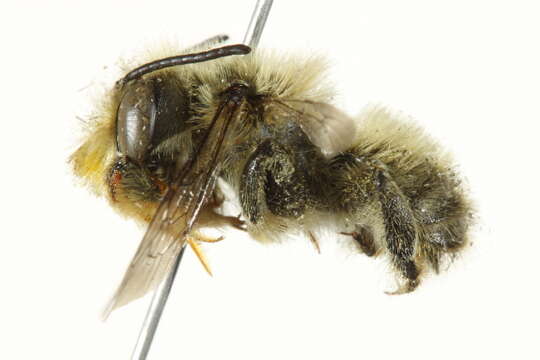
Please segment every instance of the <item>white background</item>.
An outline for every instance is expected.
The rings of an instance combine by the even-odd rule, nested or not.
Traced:
[[[386,263],[343,251],[337,244],[323,242],[321,256],[307,242],[265,247],[234,232],[225,241],[205,248],[216,276],[207,276],[191,252],[187,252],[151,352],[149,359],[375,359],[538,358],[539,288],[538,141],[540,69],[538,8],[535,1],[401,1],[320,2],[276,0],[260,46],[326,54],[332,63],[331,76],[340,92],[336,104],[353,115],[369,102],[383,103],[413,116],[453,153],[469,183],[481,220],[473,236],[474,244],[445,274],[428,278],[414,294],[392,297],[383,294],[395,286]],[[0,7],[0,83],[2,116],[0,142],[2,195],[0,259],[0,359],[129,359],[148,303],[148,297],[114,313],[106,324],[100,321],[100,312],[121,277],[144,231],[113,213],[104,202],[76,186],[65,160],[78,144],[78,116],[85,114],[92,87],[99,85],[103,74],[115,70],[118,58],[175,36],[186,45],[224,31],[240,42],[249,20],[254,1],[194,1],[4,2]]]

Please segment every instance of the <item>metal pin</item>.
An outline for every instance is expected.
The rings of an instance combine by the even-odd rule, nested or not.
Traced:
[[[250,21],[248,28],[245,35],[243,43],[254,49],[258,46],[265,24],[272,6],[273,0],[263,0],[265,1],[258,0]]]
[[[162,314],[173,284],[186,246],[184,245],[181,249],[169,273],[166,278],[156,289],[152,299],[139,334],[139,336],[131,358],[133,360],[146,360],[149,351]],[[244,43],[254,49],[258,44],[272,5],[273,0],[266,0],[264,1],[258,0],[252,16],[245,36]]]
[[[159,285],[155,291],[140,331],[138,339],[131,358],[134,360],[145,360],[150,349],[156,330],[169,295],[182,258],[186,247],[184,244],[179,253],[166,279]]]

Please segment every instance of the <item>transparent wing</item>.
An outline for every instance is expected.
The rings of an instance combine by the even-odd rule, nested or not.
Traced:
[[[196,223],[201,209],[213,193],[223,156],[223,145],[226,141],[228,130],[239,106],[233,106],[224,111],[227,102],[223,102],[217,109],[210,126],[197,152],[181,171],[179,175],[169,187],[169,189],[157,210],[128,268],[120,285],[104,313],[105,318],[115,309],[143,296],[158,285],[169,271],[180,251],[186,242],[186,238]]]
[[[313,144],[320,148],[322,152],[326,157],[330,158],[348,149],[354,144],[357,134],[357,126],[355,120],[343,112],[331,105],[325,103],[295,100],[279,100],[274,102],[281,109],[279,111],[283,112],[282,116],[294,117],[302,129]]]

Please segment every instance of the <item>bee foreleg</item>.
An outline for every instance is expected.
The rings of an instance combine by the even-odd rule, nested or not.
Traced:
[[[218,242],[224,239],[222,236],[218,238],[210,238],[198,232],[193,233],[187,237],[187,242],[190,246],[207,272],[211,276],[213,276],[208,260],[198,242],[202,242],[213,243]]]
[[[211,243],[215,243],[224,240],[224,237],[222,236],[217,237],[219,238],[213,238],[203,234],[199,232],[194,232],[193,236],[200,242]]]
[[[231,216],[223,215],[219,213],[215,209],[211,207],[207,207],[201,214],[199,222],[206,227],[220,227],[228,225],[242,231],[246,231],[245,222],[241,219],[241,215],[235,216]]]

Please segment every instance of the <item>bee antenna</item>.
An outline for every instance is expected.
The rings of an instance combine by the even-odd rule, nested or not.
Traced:
[[[122,85],[132,80],[139,78],[144,75],[155,71],[170,67],[188,64],[203,62],[219,58],[236,55],[245,55],[250,53],[252,49],[248,46],[243,44],[235,44],[212,49],[201,52],[188,54],[178,55],[160,59],[143,65],[129,72],[127,75],[117,82],[117,85],[123,86]]]

